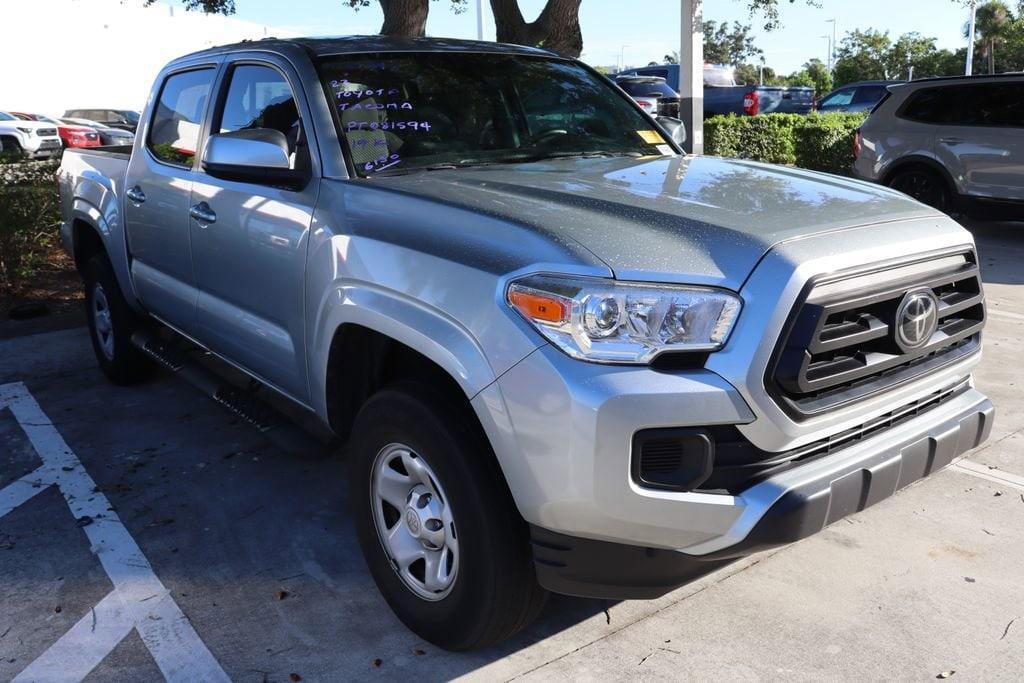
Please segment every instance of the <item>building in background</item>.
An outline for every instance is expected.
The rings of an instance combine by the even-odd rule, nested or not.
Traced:
[[[159,1],[146,8],[144,0],[4,0],[4,36],[0,46],[0,108],[58,116],[72,108],[142,109],[158,70],[174,57],[211,46],[274,35],[280,37],[292,34],[235,18],[192,12]]]

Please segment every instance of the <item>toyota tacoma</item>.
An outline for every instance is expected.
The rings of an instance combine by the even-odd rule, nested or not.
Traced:
[[[355,37],[255,41],[211,49],[176,59],[158,74],[132,147],[65,151],[59,175],[63,240],[84,278],[89,328],[100,368],[115,383],[138,382],[159,363],[177,370],[183,362],[167,350],[170,337],[217,356],[329,427],[346,444],[348,500],[367,567],[393,611],[419,636],[451,650],[481,647],[516,633],[540,611],[548,592],[616,599],[657,597],[724,561],[802,539],[938,470],[988,437],[994,408],[972,383],[986,311],[972,235],[943,214],[888,188],[804,170],[681,153],[678,128],[647,115],[610,81],[580,62],[531,48],[456,40]]]

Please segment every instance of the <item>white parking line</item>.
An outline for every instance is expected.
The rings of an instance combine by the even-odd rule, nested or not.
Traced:
[[[1001,317],[1014,320],[1024,321],[1024,315],[1007,311],[1003,311],[989,306],[987,309],[988,314],[992,316]]]
[[[961,459],[953,464],[952,468],[962,473],[967,474],[992,482],[1024,491],[1024,478],[1001,470],[990,469],[988,466],[964,459]]]
[[[39,493],[53,482],[47,481],[45,487],[42,483],[43,475],[40,468],[24,476],[0,490],[0,517],[4,516]]]
[[[0,408],[9,408],[43,462],[38,469],[0,491],[0,517],[51,485],[56,484],[89,540],[92,552],[96,555],[114,586],[114,591],[97,606],[95,625],[89,614],[16,677],[16,681],[82,680],[134,627],[138,632],[164,677],[170,681],[226,681],[230,680],[160,581],[135,541],[111,508],[110,503],[23,384],[0,384]]]

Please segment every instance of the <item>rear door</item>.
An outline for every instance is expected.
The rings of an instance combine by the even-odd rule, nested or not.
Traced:
[[[945,88],[944,96],[947,102],[955,104],[946,124],[937,131],[936,153],[950,170],[956,169],[962,179],[963,191],[970,196],[998,199],[1024,200],[1024,82],[990,82],[965,84]]]
[[[305,123],[311,120],[298,77],[286,61],[266,54],[236,54],[226,62],[219,89],[218,106],[213,110],[210,122],[211,135],[265,127],[283,132],[290,146],[292,168],[306,172],[308,182],[300,189],[220,179],[201,173],[192,187],[190,228],[194,263],[199,290],[197,338],[206,345],[297,400],[307,403],[309,394],[306,371],[303,291],[308,234],[318,192],[319,156],[312,147]]]
[[[143,137],[133,152],[126,176],[124,192],[124,208],[133,279],[138,294],[147,309],[168,323],[189,334],[195,332],[195,306],[197,291],[191,253],[188,219],[189,204],[201,124],[208,106],[218,64],[210,63],[180,69],[167,74],[159,85],[142,132]]]

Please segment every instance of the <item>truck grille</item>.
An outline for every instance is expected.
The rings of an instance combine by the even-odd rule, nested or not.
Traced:
[[[973,353],[980,347],[980,333],[985,320],[984,298],[975,253],[962,252],[873,271],[832,277],[814,282],[797,306],[770,366],[766,383],[781,406],[797,418],[820,413],[917,378]]]
[[[36,130],[36,134],[41,137],[49,137],[57,135],[57,129],[53,128],[40,128]]]

